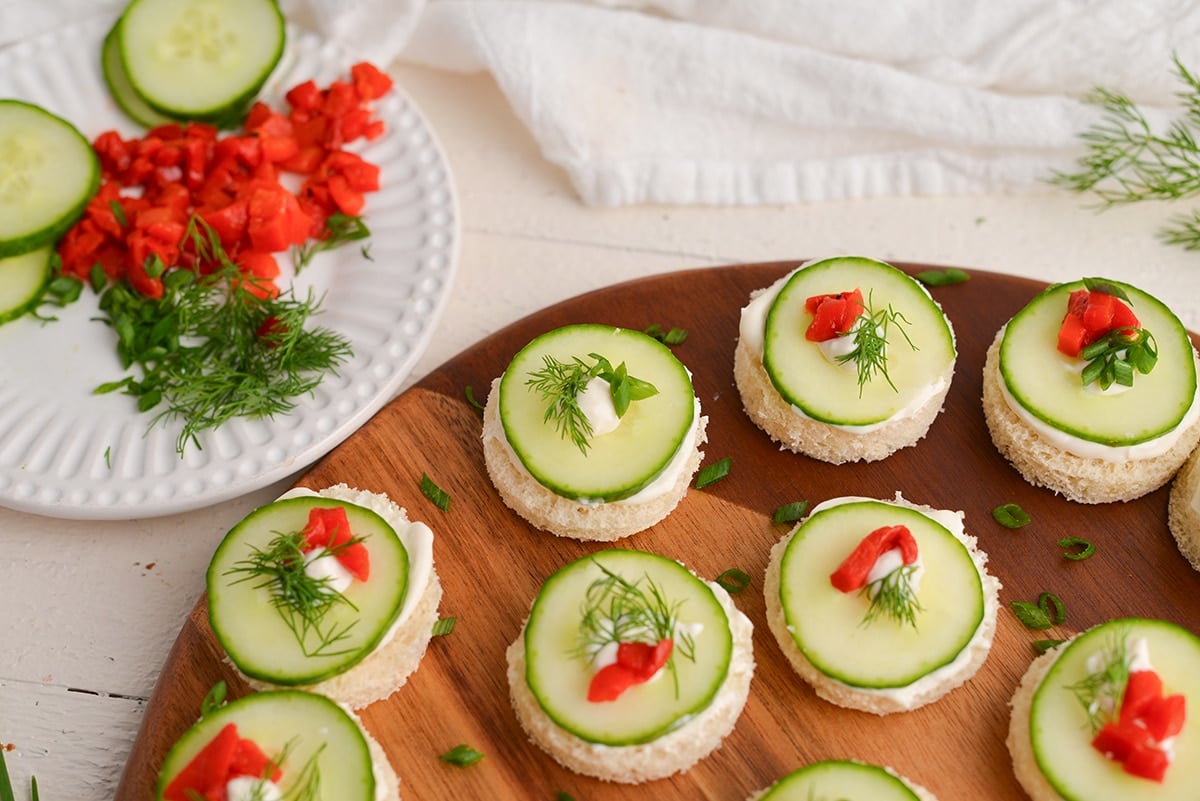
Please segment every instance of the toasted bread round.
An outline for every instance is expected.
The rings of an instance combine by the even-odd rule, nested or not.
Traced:
[[[1175,478],[1169,495],[1168,514],[1169,527],[1180,551],[1196,570],[1200,571],[1200,447],[1197,447]]]
[[[999,368],[999,350],[1004,330],[1002,327],[987,352],[983,374],[983,406],[987,425],[993,442],[998,450],[1030,484],[1047,488],[1073,501],[1090,504],[1132,500],[1162,487],[1179,469],[1200,439],[1200,418],[1189,424],[1171,448],[1160,456],[1145,459],[1118,461],[1082,457],[1057,447],[1042,436],[1013,410],[1004,397]]]
[[[1048,651],[1034,659],[1023,676],[1010,702],[1011,710],[1009,729],[1006,742],[1012,761],[1015,776],[1032,801],[1064,801],[1040,771],[1033,750],[1030,732],[1031,708],[1033,697],[1042,680],[1062,650],[1061,646]]]
[[[557,494],[545,487],[528,473],[507,443],[499,416],[499,379],[495,379],[485,405],[482,440],[486,467],[490,478],[505,504],[536,528],[559,536],[588,541],[610,542],[637,533],[665,519],[684,497],[704,455],[701,447],[707,440],[706,430],[708,417],[699,416],[692,440],[681,445],[689,450],[685,468],[681,470],[669,491],[643,501],[633,499],[608,503],[584,503]]]
[[[542,709],[525,680],[524,626],[506,653],[510,699],[519,722],[529,738],[564,767],[581,774],[612,782],[631,784],[662,778],[685,771],[718,748],[733,728],[746,702],[755,665],[752,644],[752,623],[738,610],[725,590],[715,583],[708,583],[729,617],[733,642],[731,660],[724,684],[707,708],[680,727],[648,743],[625,746],[600,745],[586,741],[558,726]]]

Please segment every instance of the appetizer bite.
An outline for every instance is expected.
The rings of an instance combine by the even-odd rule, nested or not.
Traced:
[[[962,514],[908,503],[898,494],[893,502],[854,497],[836,498],[819,505],[772,549],[764,583],[768,624],[794,669],[823,698],[838,705],[881,715],[913,709],[935,701],[973,676],[989,654],[995,629],[1000,582],[986,571],[987,556],[964,530]]]
[[[1079,503],[1100,503],[1132,500],[1163,486],[1176,473],[1200,439],[1200,405],[1197,401],[1197,356],[1183,324],[1162,302],[1129,285],[1100,278],[1050,286],[1019,311],[998,333],[988,351],[983,374],[983,405],[989,431],[996,448],[1030,484],[1047,488]]]
[[[546,580],[517,639],[507,649],[509,693],[519,722],[531,740],[567,769],[612,782],[638,783],[682,772],[717,748],[732,729],[745,704],[754,667],[751,624],[718,584],[701,580],[679,563],[655,554],[626,550],[603,550],[562,567]]]
[[[813,801],[817,799],[870,799],[874,801],[936,801],[936,797],[926,789],[902,777],[890,768],[873,765],[853,760],[824,760],[799,769],[785,776],[770,787],[751,796],[747,801]]]
[[[536,338],[515,356],[502,376],[494,381],[485,407],[482,439],[487,470],[503,501],[533,526],[557,535],[583,540],[610,541],[636,533],[664,519],[682,499],[702,459],[707,426],[687,370],[665,345],[638,331],[596,324],[566,325]]]
[[[1033,660],[1014,695],[1007,742],[1017,779],[1034,801],[1181,801],[1194,799],[1200,786],[1200,730],[1190,718],[1188,707],[1200,698],[1200,637],[1167,621],[1130,618],[1100,624]]]
[[[783,448],[834,464],[882,459],[924,437],[949,391],[957,355],[953,329],[939,306],[919,282],[886,263],[862,257],[837,257],[804,264],[767,288],[756,292],[742,312],[734,365],[735,380],[748,417]]]
[[[1196,570],[1200,570],[1200,447],[1198,447],[1189,458],[1174,480],[1169,496],[1168,509],[1168,521],[1170,530],[1181,553]]]
[[[300,799],[314,801],[399,801],[399,780],[379,743],[365,730],[356,716],[326,697],[298,690],[278,690],[259,693],[203,710],[200,718],[170,749],[161,768],[155,792],[157,801],[194,801],[198,799],[273,801]]]
[[[433,561],[433,533],[422,523],[409,521],[405,511],[385,496],[338,485],[315,492],[300,488],[289,491],[277,501],[257,509],[231,529],[217,549],[207,572],[208,610],[212,630],[231,663],[252,688],[295,687],[319,692],[357,710],[401,688],[417,667],[430,641],[442,592]]]

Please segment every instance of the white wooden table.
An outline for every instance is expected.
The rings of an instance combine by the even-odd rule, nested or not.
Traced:
[[[974,268],[1054,281],[1101,275],[1133,283],[1170,303],[1191,330],[1200,329],[1200,255],[1159,244],[1154,232],[1174,209],[1148,205],[1097,213],[1078,198],[1053,190],[1018,196],[880,199],[786,207],[593,209],[581,206],[560,170],[546,163],[490,79],[399,66],[392,72],[426,114],[444,144],[458,188],[463,224],[461,258],[456,283],[434,340],[409,380],[409,385],[466,347],[526,314],[585,291],[642,276],[686,268],[846,254]],[[0,508],[0,737],[19,798],[26,799],[30,775],[36,775],[44,798],[111,799],[153,686],[177,632],[200,595],[209,555],[226,530],[250,509],[271,499],[293,479],[216,507],[163,518],[101,523],[55,520]]]

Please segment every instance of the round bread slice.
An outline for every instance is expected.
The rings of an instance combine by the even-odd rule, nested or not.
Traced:
[[[1169,496],[1168,509],[1169,528],[1181,553],[1196,570],[1200,571],[1200,447],[1197,447],[1174,479]]]
[[[1039,770],[1029,734],[1032,699],[1037,688],[1062,650],[1061,646],[1050,650],[1034,659],[1023,676],[1010,702],[1011,710],[1009,729],[1006,742],[1012,761],[1015,776],[1032,801],[1062,801],[1061,797]]]
[[[732,730],[746,703],[755,666],[752,642],[752,623],[736,608],[727,592],[717,584],[708,582],[729,619],[732,636],[732,654],[725,682],[709,706],[682,726],[652,741],[639,745],[615,746],[591,743],[559,727],[543,710],[526,682],[525,641],[524,626],[506,652],[510,700],[519,722],[529,738],[564,767],[581,774],[616,783],[634,784],[667,777],[685,771],[718,748]]]
[[[1089,504],[1134,500],[1165,485],[1176,473],[1200,440],[1200,417],[1188,426],[1170,449],[1156,457],[1136,460],[1118,461],[1082,457],[1057,447],[1042,436],[1013,410],[1004,396],[999,365],[999,349],[1005,331],[1001,328],[987,352],[984,366],[982,399],[986,422],[993,442],[997,449],[1030,484],[1047,488],[1073,501]]]
[[[857,430],[851,427],[836,426],[805,416],[784,399],[775,388],[763,365],[763,354],[744,339],[739,339],[734,355],[734,377],[745,411],[752,421],[784,449],[834,464],[884,459],[901,448],[913,446],[923,438],[942,409],[953,379],[954,363],[950,363],[942,376],[943,387],[910,414]]]
[[[352,709],[360,709],[395,692],[402,687],[417,668],[427,649],[437,619],[442,590],[435,566],[431,565],[429,578],[413,610],[385,642],[357,664],[342,673],[311,685],[293,687],[325,695]],[[316,492],[320,496],[349,502],[373,510],[395,527],[409,523],[406,510],[385,495],[356,489],[342,483]],[[239,675],[254,690],[271,689],[278,686],[245,675],[238,671]],[[309,493],[304,489],[293,489],[281,497],[286,498]]]
[[[559,536],[587,541],[611,542],[644,530],[666,518],[684,497],[704,455],[701,448],[707,440],[706,430],[708,418],[700,414],[692,439],[681,444],[688,452],[685,465],[668,490],[645,500],[632,499],[606,503],[583,503],[557,494],[543,486],[526,470],[507,443],[499,414],[499,377],[493,381],[484,411],[482,441],[487,472],[505,504],[536,528]]]
[[[926,788],[914,782],[888,766],[874,766],[859,760],[844,760],[853,765],[861,765],[871,767],[876,767],[896,779],[915,796],[922,801],[938,801],[937,797]],[[778,785],[789,777],[797,774],[807,769],[802,768],[782,778],[773,785],[752,794],[746,801],[759,801],[767,796]],[[834,781],[822,782],[822,789],[831,794],[831,797],[840,799],[839,788]],[[810,768],[819,767],[830,764],[836,767],[841,767],[842,760],[828,760],[807,766]],[[789,796],[795,797],[795,792],[789,788]]]
[[[973,636],[954,661],[924,676],[906,687],[881,690],[853,686],[825,674],[805,656],[790,633],[780,596],[782,560],[788,544],[795,533],[794,529],[772,547],[764,582],[767,623],[782,651],[798,675],[813,687],[818,696],[836,705],[880,715],[909,711],[934,702],[972,678],[987,659],[994,638],[999,602],[1000,582],[986,570],[987,554],[978,548],[976,538],[966,533],[953,532],[965,546],[980,576],[984,599],[982,620]],[[895,502],[920,511],[935,511],[930,507],[908,503],[897,493]]]

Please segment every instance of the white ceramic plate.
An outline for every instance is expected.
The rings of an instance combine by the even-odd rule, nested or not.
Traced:
[[[369,261],[356,244],[320,255],[300,276],[298,295],[311,286],[325,298],[316,322],[348,336],[355,356],[288,415],[258,420],[237,419],[201,436],[201,449],[189,446],[182,459],[176,451],[179,423],[148,427],[150,415],[139,413],[128,395],[92,395],[97,384],[123,377],[110,328],[95,320],[96,298],[90,291],[48,325],[28,317],[0,326],[0,505],[55,517],[86,519],[122,519],[169,514],[202,507],[258,489],[303,469],[346,438],[395,395],[428,344],[450,291],[458,257],[459,217],[449,169],[432,130],[399,85],[375,107],[388,133],[358,151],[381,168],[381,191],[369,196],[365,214],[372,232]],[[120,114],[107,92],[99,68],[99,47],[111,21],[101,19],[0,50],[0,96],[32,101],[73,122],[89,140],[112,127],[129,137],[141,131]],[[355,59],[330,42],[292,28],[284,57],[262,94],[277,109],[287,88],[311,77],[321,86],[346,75]]]

